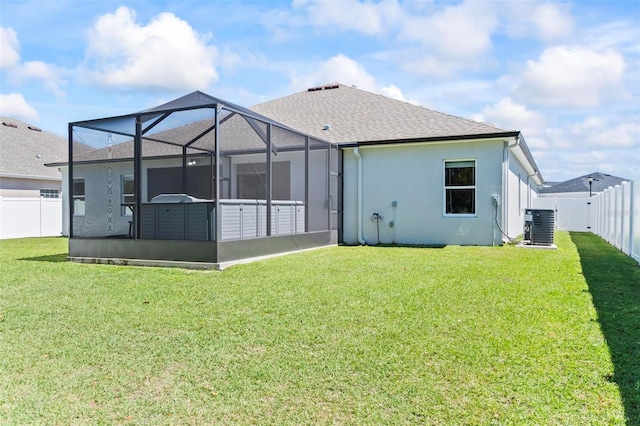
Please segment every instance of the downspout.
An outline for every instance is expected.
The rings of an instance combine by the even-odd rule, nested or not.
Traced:
[[[530,178],[534,176],[538,173],[537,170],[533,170],[535,171],[531,174],[528,174],[527,177],[527,208],[531,208],[532,207],[531,203],[532,205],[531,189],[529,184],[530,180]]]
[[[509,150],[516,148],[520,145],[520,137],[516,135],[514,144],[506,143],[503,150],[503,190],[502,203],[503,201],[502,210],[502,225],[505,233],[509,234],[509,218],[508,211],[509,199],[508,195],[509,193],[508,189],[509,175],[509,159],[508,154]]]
[[[357,238],[360,245],[365,245],[366,243],[363,238],[362,225],[363,227],[362,220],[362,180],[362,157],[357,146],[354,149],[354,154],[357,159],[357,225]]]

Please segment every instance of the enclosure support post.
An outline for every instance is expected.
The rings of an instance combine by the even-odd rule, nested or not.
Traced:
[[[266,214],[267,224],[267,236],[272,236],[272,175],[272,147],[271,134],[272,126],[269,122],[267,125],[267,133],[266,137],[267,141],[266,164],[266,198],[267,210]]]
[[[68,214],[69,212],[69,238],[73,238],[73,221],[74,211],[73,172],[73,127],[70,123],[68,126],[68,147],[69,163],[68,172],[68,195],[67,200],[69,209]]]
[[[141,158],[142,154],[142,125],[140,116],[136,116],[134,146],[134,183],[135,187],[134,189],[135,199],[134,218],[133,216],[134,224],[134,239],[140,239],[140,228],[141,222],[140,218],[141,206],[142,184],[141,182],[142,172]]]
[[[634,210],[636,207],[634,204],[634,182],[632,179],[628,184],[630,196],[629,201],[630,202],[629,209],[629,256],[633,258],[634,254],[635,247],[634,242],[634,236],[635,228],[634,224],[636,221],[634,215]],[[640,263],[640,259],[635,259],[638,260]]]
[[[182,149],[182,191],[184,194],[188,194],[187,181],[187,148],[185,145]]]
[[[214,204],[215,226],[215,241],[220,243],[222,234],[221,230],[222,220],[222,214],[220,206],[220,187],[219,189],[220,181],[220,159],[219,150],[220,146],[219,139],[220,134],[219,129],[219,111],[221,108],[221,104],[215,104],[215,115],[214,119],[215,123],[214,136],[215,140],[214,143],[214,157],[215,181]]]
[[[309,190],[310,184],[309,180],[310,148],[310,137],[306,135],[305,140],[305,198],[304,202],[305,210],[305,232],[309,232]]]
[[[333,195],[331,192],[332,167],[332,159],[331,146],[327,145],[327,151],[326,149],[327,157],[327,167],[326,174],[327,178],[326,182],[327,212],[327,230],[331,230],[332,206],[332,199]]]

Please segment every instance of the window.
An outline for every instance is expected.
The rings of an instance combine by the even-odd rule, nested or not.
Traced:
[[[267,184],[266,163],[260,163],[256,164],[237,164],[237,199],[266,199],[266,188]],[[272,162],[272,200],[290,200],[290,164],[288,161]]]
[[[460,214],[469,215],[475,215],[476,211],[475,206],[475,194],[476,190],[475,169],[475,160],[467,161],[446,161],[444,170],[445,174],[445,215],[456,215]]]
[[[134,179],[132,175],[121,175],[121,216],[131,216],[133,209],[131,205],[136,202],[135,201]]]
[[[43,198],[49,198],[56,199],[60,198],[60,190],[56,189],[40,189],[40,197]]]
[[[254,174],[238,174],[238,183],[237,190],[239,199],[260,199],[264,200],[266,197],[266,174],[262,173],[258,173]]]
[[[85,178],[79,179],[73,179],[73,204],[74,216],[85,216]]]

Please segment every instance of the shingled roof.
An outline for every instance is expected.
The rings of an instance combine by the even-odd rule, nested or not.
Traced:
[[[598,172],[594,172],[586,175],[575,178],[546,187],[540,188],[539,193],[551,194],[556,193],[589,192],[589,176],[594,179],[592,183],[591,192],[595,193],[603,191],[609,187],[617,185],[630,179],[622,178]]]
[[[35,126],[13,118],[0,117],[0,176],[4,176],[61,180],[61,174],[57,169],[46,167],[44,164],[67,157],[68,144],[65,138],[40,129]]]
[[[471,136],[476,139],[480,135],[493,135],[508,132],[490,125],[442,113],[338,83],[331,83],[250,107],[250,109],[312,136],[335,143],[349,143],[406,140]]]

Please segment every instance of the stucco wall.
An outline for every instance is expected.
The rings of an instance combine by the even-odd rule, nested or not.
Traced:
[[[503,230],[507,233],[510,238],[514,238],[523,233],[524,221],[524,209],[529,208],[528,200],[530,199],[529,192],[529,188],[527,185],[527,173],[523,166],[518,161],[511,151],[508,151],[508,169],[506,187],[506,191],[508,192],[506,209],[507,215],[502,224]]]
[[[363,180],[363,196],[362,227],[364,240],[369,244],[375,244],[377,240],[376,223],[369,219],[376,212],[384,217],[380,225],[380,243],[421,244],[488,245],[501,243],[500,233],[494,227],[492,196],[501,197],[503,148],[502,139],[470,143],[435,143],[395,145],[381,145],[361,148]],[[445,215],[444,164],[445,160],[476,160],[476,216],[470,217]],[[357,160],[352,149],[344,149],[344,189],[343,238],[345,243],[357,244]],[[393,201],[397,202],[394,219]],[[394,221],[394,227],[390,227],[390,221]]]

